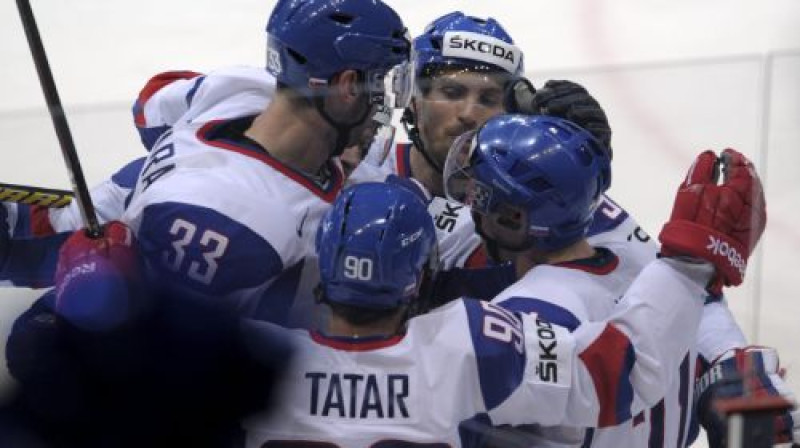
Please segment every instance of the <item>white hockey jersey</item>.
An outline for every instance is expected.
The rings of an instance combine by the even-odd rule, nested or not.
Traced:
[[[613,312],[615,304],[642,268],[656,258],[658,247],[652,239],[627,212],[607,196],[603,196],[587,235],[590,245],[611,250],[610,255],[604,251],[598,258],[567,266],[539,266],[495,299],[520,311],[537,312],[556,323],[574,329],[582,322],[603,320]],[[695,347],[681,360],[680,371],[672,380],[664,401],[619,427],[588,432],[584,446],[604,447],[673,446],[683,446],[689,437],[692,405],[693,382],[697,352]],[[486,258],[468,208],[436,196],[428,207],[435,222],[445,269],[456,267],[479,267],[486,264]],[[718,326],[727,321],[718,317],[722,313],[718,311],[704,316],[700,340],[710,340],[704,345],[730,346],[729,339],[739,342],[735,334],[729,338],[711,330],[711,325]],[[401,176],[410,176],[410,144],[398,144],[388,156],[383,166]]]
[[[343,185],[343,174],[338,163],[328,163],[326,179],[313,179],[281,163],[243,135],[255,115],[261,111],[274,90],[274,80],[262,69],[240,67],[213,72],[207,75],[161,83],[155,77],[153,90],[146,86],[138,104],[137,125],[152,129],[163,126],[141,171],[123,220],[133,228],[154,278],[179,285],[182,289],[218,300],[229,300],[245,314],[280,323],[295,323],[288,314],[291,308],[302,318],[308,314],[294,307],[294,297],[310,306],[313,301],[312,289],[318,280],[314,238],[319,221]],[[147,117],[155,122],[142,122]]]
[[[66,206],[58,208],[51,208],[13,203],[3,203],[8,211],[8,219],[12,237],[33,237],[50,235],[56,233],[76,230],[84,226],[76,200]],[[89,191],[99,222],[104,223],[121,217],[125,207],[126,200],[134,185],[144,161],[143,157],[126,164],[108,179],[92,187]]]
[[[462,299],[411,320],[404,335],[383,339],[328,338],[318,333],[296,330],[293,334],[298,349],[272,409],[244,420],[248,448],[295,446],[346,447],[476,447],[492,425],[534,423],[544,425],[599,426],[618,423],[638,410],[631,406],[653,404],[663,393],[663,385],[671,372],[668,366],[693,344],[702,306],[703,288],[668,266],[669,262],[658,260],[649,265],[626,294],[630,306],[607,322],[588,323],[572,332],[531,314],[512,312],[486,302]],[[669,337],[670,345],[660,342]]]
[[[539,317],[548,320],[572,330],[587,322],[604,321],[620,307],[629,306],[624,302],[617,304],[644,266],[636,253],[630,253],[631,244],[607,243],[613,250],[603,247],[598,248],[596,256],[592,258],[554,265],[539,265],[530,270],[516,283],[505,290],[492,301],[498,305],[520,312],[536,313]],[[664,398],[651,409],[641,406],[634,406],[640,409],[646,409],[621,425],[605,427],[588,431],[585,442],[574,445],[600,447],[684,446],[688,430],[692,399],[696,348],[691,346],[671,369],[667,379]],[[616,394],[616,400],[623,401],[632,398],[623,391],[615,390],[613,385],[607,384],[609,394]],[[674,343],[668,338],[661,342],[667,345]],[[678,327],[676,331],[692,331]]]

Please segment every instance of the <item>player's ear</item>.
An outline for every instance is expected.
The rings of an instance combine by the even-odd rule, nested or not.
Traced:
[[[353,70],[346,70],[337,74],[332,81],[332,89],[338,97],[348,102],[355,102],[359,96],[360,88],[360,78],[357,71]]]

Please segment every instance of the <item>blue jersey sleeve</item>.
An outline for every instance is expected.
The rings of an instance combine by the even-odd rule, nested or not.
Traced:
[[[479,376],[481,389],[486,409],[490,410],[504,401],[521,384],[526,364],[522,325],[520,318],[512,312],[487,302],[472,300],[464,300]]]
[[[516,281],[516,274],[513,264],[508,263],[479,268],[461,268],[457,267],[437,273],[434,295],[437,304],[446,303],[461,297],[473,297],[488,300],[497,295]]]
[[[282,272],[284,267],[281,257],[266,239],[243,224],[213,209],[182,203],[166,202],[149,205],[144,209],[137,234],[142,253],[157,280],[203,296],[225,296],[244,289],[253,288],[266,283]]]
[[[10,280],[15,286],[35,288],[49,287],[53,285],[60,247],[73,232],[64,232],[41,237],[19,238],[9,239],[5,244],[3,261],[0,267],[0,280]]]

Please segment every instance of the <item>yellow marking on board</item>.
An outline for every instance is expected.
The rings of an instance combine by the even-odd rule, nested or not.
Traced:
[[[20,203],[31,205],[37,205],[52,208],[59,208],[68,205],[72,200],[72,196],[43,192],[33,192],[17,189],[0,187],[0,201]]]

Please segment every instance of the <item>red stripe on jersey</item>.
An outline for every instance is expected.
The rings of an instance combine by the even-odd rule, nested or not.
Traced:
[[[405,143],[397,144],[395,149],[396,169],[397,175],[401,177],[407,178],[412,176],[410,168],[410,156],[411,144]]]
[[[168,71],[156,75],[149,80],[140,92],[137,98],[138,109],[135,115],[135,125],[141,127],[146,126],[146,121],[144,113],[144,105],[153,95],[166,86],[178,80],[186,79],[190,79],[203,75],[200,73],[189,71]]]
[[[225,120],[216,120],[208,123],[204,125],[197,131],[196,135],[199,140],[211,146],[229,150],[261,161],[298,183],[320,198],[325,202],[332,203],[342,188],[344,183],[344,174],[340,165],[332,161],[328,161],[328,165],[331,170],[331,186],[326,190],[300,172],[286,165],[261,148],[251,147],[240,145],[229,141],[213,140],[209,140],[206,136],[209,131],[215,127],[225,122]]]
[[[630,417],[630,406],[632,398],[632,389],[629,376],[635,360],[635,356],[632,345],[627,336],[614,326],[609,324],[588,348],[578,356],[586,366],[592,378],[599,401],[600,411],[598,422],[598,427],[612,426],[620,423]]]
[[[328,337],[316,331],[309,331],[312,340],[321,345],[327,346],[336,349],[346,351],[369,351],[383,348],[395,345],[401,341],[405,335],[402,334],[384,338],[356,339],[358,338],[336,338]]]
[[[488,266],[488,256],[486,252],[485,248],[483,244],[481,244],[469,255],[465,262],[464,267],[467,268],[482,268]]]
[[[36,205],[30,206],[30,223],[32,235],[38,237],[52,235],[56,233],[50,221],[48,208]]]

